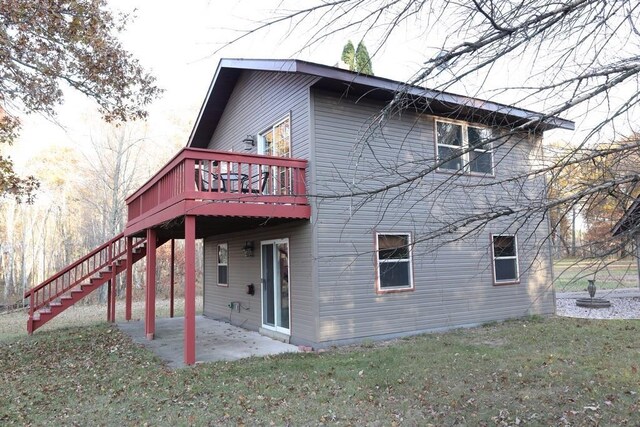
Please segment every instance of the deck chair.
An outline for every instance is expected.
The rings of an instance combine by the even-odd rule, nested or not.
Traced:
[[[269,170],[265,170],[260,173],[253,175],[250,179],[246,178],[243,183],[242,193],[264,194],[267,188],[269,175]]]
[[[218,184],[219,183],[217,174],[211,174],[208,170],[204,169],[195,169],[195,177],[196,189],[199,191],[212,191],[217,192],[219,191]],[[224,192],[224,181],[222,181],[223,190]],[[209,185],[211,180],[211,186]]]

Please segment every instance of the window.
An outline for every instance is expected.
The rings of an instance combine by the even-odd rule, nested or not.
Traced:
[[[262,154],[279,157],[291,157],[291,123],[290,116],[288,115],[267,130],[258,135],[258,154]],[[263,166],[262,174],[268,176],[268,185],[265,190],[267,194],[282,195],[287,195],[291,194],[292,186],[292,177],[289,168],[282,166]]]
[[[279,157],[291,157],[290,125],[290,117],[288,116],[259,135],[258,153],[268,155]]]
[[[409,234],[376,234],[376,241],[377,290],[383,292],[397,290],[409,290],[413,289],[413,279],[411,259],[411,243]]]
[[[217,259],[218,281],[218,286],[228,286],[228,247],[227,243],[217,244]]]
[[[472,126],[465,124],[440,121],[436,121],[436,136],[438,155],[438,161],[457,156],[447,161],[439,166],[439,170],[448,170],[461,171],[465,173],[493,174],[493,153],[490,141],[492,137],[491,129]],[[466,153],[463,153],[468,147],[472,149]]]
[[[517,283],[519,280],[519,272],[517,248],[517,240],[515,235],[492,235],[492,248],[494,269],[494,283],[498,284],[511,283]]]

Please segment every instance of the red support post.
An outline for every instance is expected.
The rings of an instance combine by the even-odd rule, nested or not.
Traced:
[[[110,290],[110,294],[111,298],[109,299],[110,309],[110,318],[108,322],[115,323],[116,315],[116,303],[117,293],[116,282],[117,284],[116,264],[114,260],[111,264],[111,278],[108,285],[111,289]]]
[[[111,277],[104,286],[107,286],[107,322],[111,322],[112,316],[112,306],[111,302],[112,298],[112,288],[111,284],[113,279],[114,272],[112,268],[111,273],[110,271]],[[111,260],[112,262],[112,244],[108,242],[107,249],[107,254],[106,252],[107,259],[103,260],[101,255],[100,257],[100,262],[101,264],[106,261],[108,265],[112,267]]]
[[[127,237],[126,244],[126,277],[125,300],[125,319],[130,322],[132,315],[132,275],[133,253],[132,249],[133,245],[133,237]]]
[[[170,318],[174,318],[174,300],[175,278],[175,240],[171,238],[171,253],[170,276]]]
[[[109,280],[104,286],[108,287],[107,288],[107,322],[111,322],[111,297],[112,299],[111,292],[112,294],[111,280]]]
[[[155,303],[156,281],[156,249],[157,245],[156,236],[156,230],[148,227],[147,232],[147,251],[146,256],[147,260],[146,269],[146,283],[145,310],[145,335],[148,340],[153,340],[155,331]]]
[[[184,336],[184,363],[192,366],[195,362],[195,234],[195,216],[188,214],[185,218],[185,245],[184,249],[185,253],[185,272],[184,309],[185,313]]]
[[[30,296],[29,297],[29,315],[27,327],[28,335],[32,335],[33,334],[34,312],[34,292],[31,292]]]

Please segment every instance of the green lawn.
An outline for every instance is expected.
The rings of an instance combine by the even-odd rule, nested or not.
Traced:
[[[557,292],[580,291],[586,290],[587,282],[588,279],[595,279],[597,288],[601,289],[638,288],[638,271],[636,259],[627,258],[622,260],[609,260],[605,259],[593,260],[583,260],[565,259],[554,262],[554,270],[555,278],[554,285]]]
[[[334,350],[319,354],[295,354],[222,363],[210,363],[171,372],[147,350],[135,345],[115,328],[105,324],[45,331],[31,336],[0,341],[0,425],[187,425],[308,425],[329,424],[352,425],[640,425],[640,321],[596,321],[562,318],[533,318],[482,327]]]

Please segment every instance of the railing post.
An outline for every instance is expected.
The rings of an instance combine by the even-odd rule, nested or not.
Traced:
[[[195,160],[191,158],[186,158],[184,161],[184,175],[183,180],[184,184],[184,190],[186,193],[190,187],[193,188],[193,181],[195,177]]]
[[[305,169],[296,167],[295,170],[294,186],[295,184],[294,193],[295,196],[302,196],[306,195],[305,171]]]

